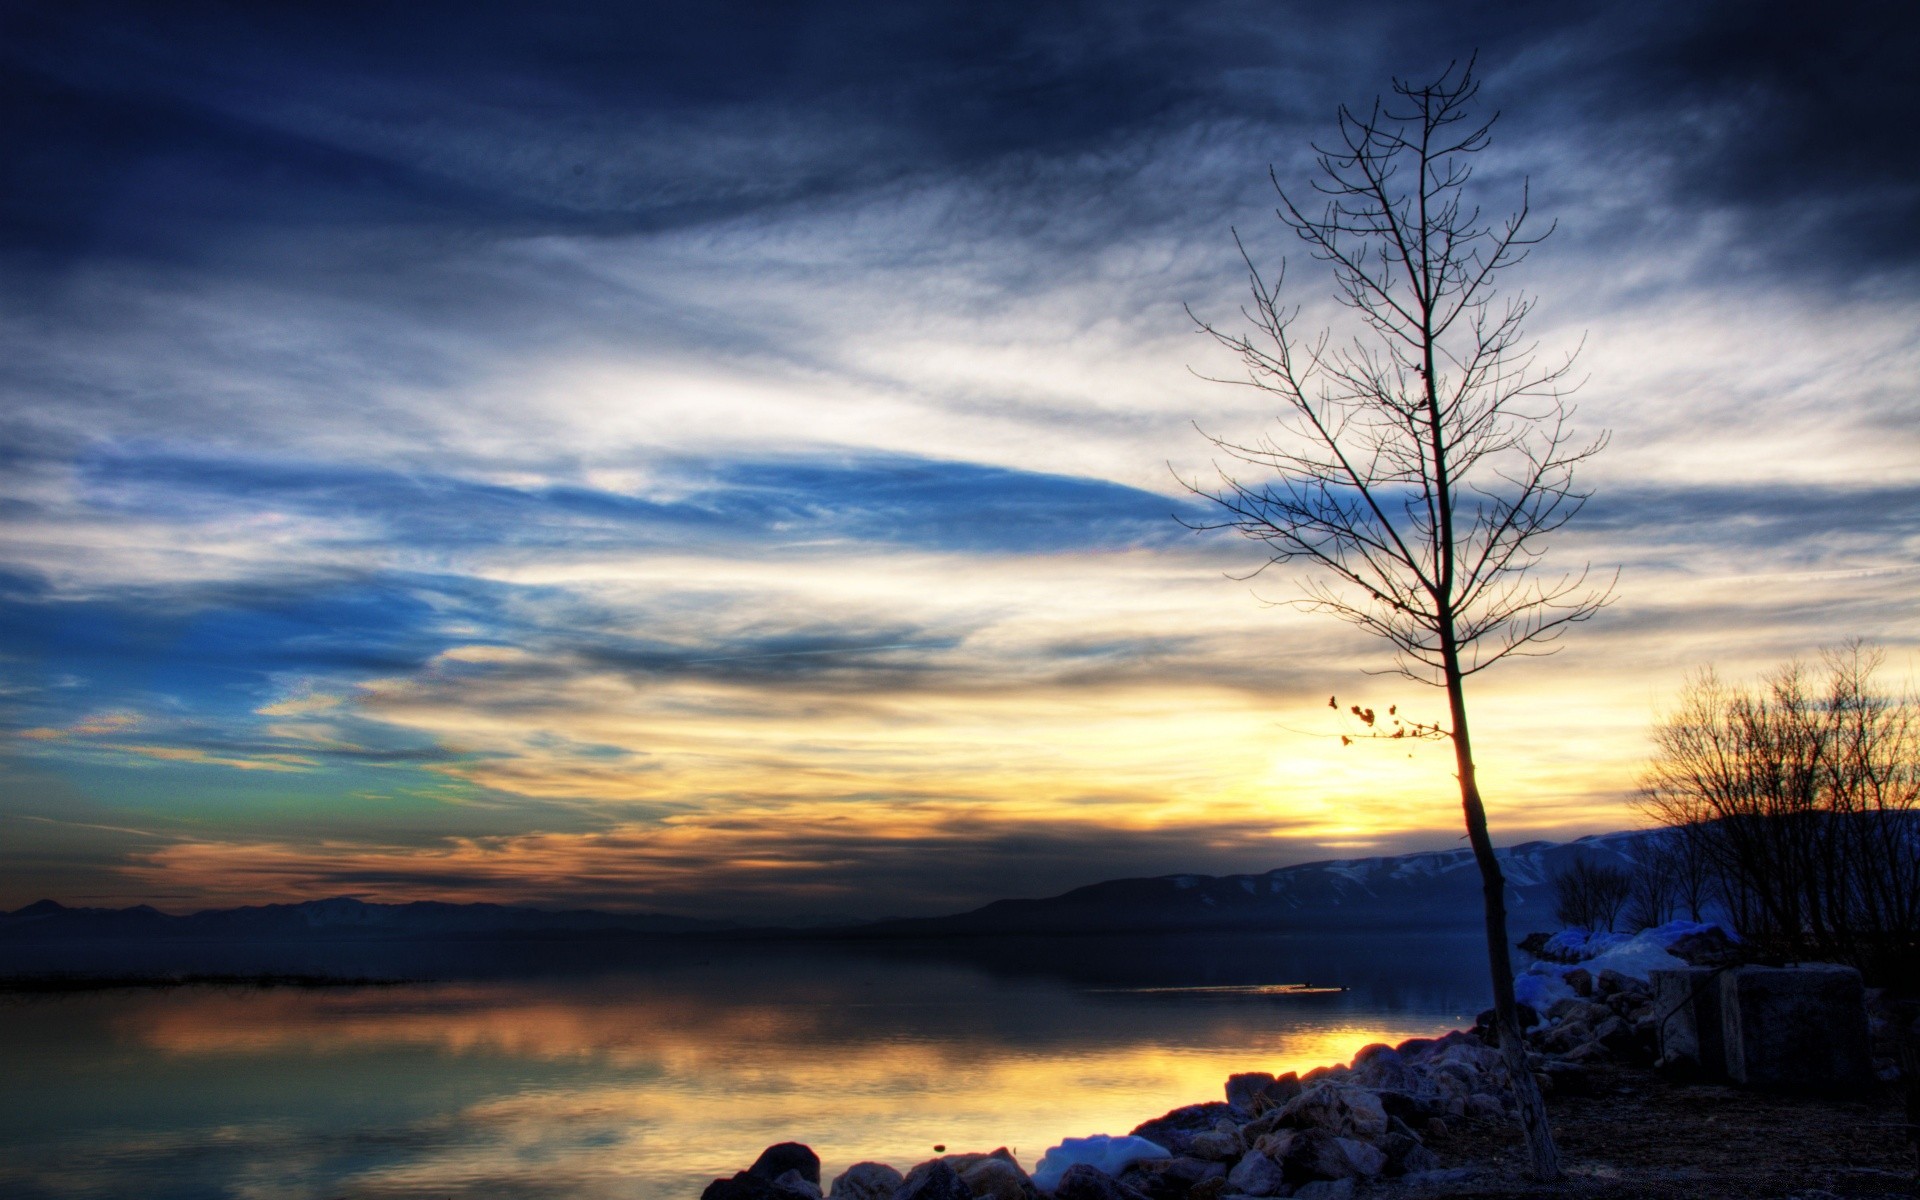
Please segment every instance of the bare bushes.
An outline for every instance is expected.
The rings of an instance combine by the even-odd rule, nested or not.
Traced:
[[[1920,964],[1920,699],[1875,690],[1874,677],[1882,656],[1857,645],[1826,655],[1818,673],[1796,662],[1779,668],[1753,688],[1737,687],[1706,671],[1689,682],[1677,708],[1656,730],[1657,753],[1642,790],[1642,809],[1671,830],[1678,853],[1695,857],[1702,881],[1751,945],[1783,957],[1851,962],[1877,981],[1913,983]]]
[[[1634,877],[1624,869],[1582,859],[1553,879],[1557,918],[1565,925],[1597,931],[1612,931],[1633,892]]]

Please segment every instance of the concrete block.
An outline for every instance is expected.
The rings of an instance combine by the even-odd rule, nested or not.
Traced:
[[[1720,979],[1723,1035],[1728,1076],[1736,1082],[1759,1087],[1833,1091],[1864,1086],[1872,1077],[1869,1039],[1862,980],[1855,968],[1832,964],[1805,964],[1791,967],[1746,966],[1725,972]]]
[[[1691,1063],[1709,1078],[1725,1078],[1726,1072],[1720,977],[1724,973],[1707,967],[1653,970],[1649,977],[1655,991],[1657,1028],[1660,1058],[1665,1061]]]

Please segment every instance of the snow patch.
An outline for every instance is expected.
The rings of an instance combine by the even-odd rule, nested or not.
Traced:
[[[1668,951],[1680,939],[1717,929],[1733,938],[1732,931],[1714,922],[1700,923],[1681,920],[1671,922],[1630,936],[1575,929],[1562,931],[1547,941],[1547,950],[1581,954],[1581,961],[1572,964],[1537,960],[1515,980],[1515,998],[1543,1012],[1556,1001],[1574,994],[1563,976],[1577,967],[1595,976],[1608,969],[1646,984],[1654,970],[1685,968],[1689,963]]]
[[[1042,1191],[1054,1191],[1068,1169],[1078,1163],[1085,1163],[1116,1177],[1130,1164],[1137,1161],[1172,1157],[1168,1150],[1146,1139],[1131,1135],[1119,1137],[1100,1134],[1082,1138],[1067,1138],[1043,1154],[1032,1176],[1033,1184]]]

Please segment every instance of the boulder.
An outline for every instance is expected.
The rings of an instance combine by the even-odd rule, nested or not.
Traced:
[[[1499,1098],[1489,1094],[1481,1093],[1467,1097],[1465,1114],[1473,1119],[1492,1122],[1502,1121],[1505,1116],[1505,1107]]]
[[[792,1169],[817,1188],[820,1182],[820,1160],[810,1147],[800,1143],[788,1142],[768,1146],[748,1169],[748,1174],[773,1181]]]
[[[1666,945],[1667,952],[1695,966],[1720,967],[1735,965],[1742,956],[1739,946],[1718,926],[1710,926],[1703,930],[1685,935]]]
[[[1353,1060],[1354,1078],[1370,1089],[1410,1090],[1415,1086],[1413,1073],[1403,1056],[1392,1048],[1383,1044],[1375,1044],[1362,1050]]]
[[[787,1200],[776,1191],[771,1180],[742,1171],[729,1178],[716,1178],[701,1192],[701,1200]]]
[[[1719,972],[1707,967],[1652,970],[1650,977],[1655,990],[1657,1015],[1654,1025],[1660,1063],[1671,1066],[1689,1066],[1712,1080],[1725,1076],[1726,1067]]]
[[[1379,1090],[1374,1093],[1390,1119],[1397,1119],[1413,1124],[1432,1116],[1439,1115],[1443,1110],[1443,1103],[1437,1095],[1430,1092],[1406,1092],[1394,1090]]]
[[[1256,1113],[1255,1102],[1262,1092],[1276,1081],[1274,1075],[1263,1072],[1251,1072],[1231,1075],[1225,1083],[1226,1102],[1237,1111],[1250,1116]]]
[[[1256,1197],[1284,1195],[1289,1191],[1282,1165],[1256,1149],[1247,1153],[1225,1177],[1231,1193]]]
[[[1186,1153],[1191,1157],[1208,1161],[1224,1163],[1238,1161],[1246,1151],[1247,1147],[1239,1126],[1230,1121],[1221,1121],[1216,1124],[1213,1130],[1192,1136]]]
[[[1602,1045],[1612,1054],[1623,1058],[1632,1056],[1638,1047],[1638,1041],[1630,1024],[1619,1017],[1613,1015],[1593,1029],[1593,1038]]]
[[[1616,970],[1603,968],[1594,979],[1594,993],[1604,999],[1624,992],[1645,990],[1637,981]]]
[[[1149,1200],[1144,1194],[1093,1166],[1086,1163],[1076,1163],[1065,1172],[1054,1192],[1055,1200]]]
[[[1256,1112],[1262,1112],[1282,1106],[1304,1091],[1304,1085],[1297,1074],[1293,1072],[1287,1072],[1262,1089],[1257,1100]]]
[[[1721,978],[1721,1006],[1727,1074],[1736,1082],[1755,1086],[1837,1091],[1863,1087],[1873,1077],[1862,979],[1857,969],[1833,964],[1804,964],[1792,967],[1745,966],[1725,972]]]
[[[989,1156],[983,1158],[958,1172],[975,1200],[1034,1200],[1038,1193],[1027,1174],[1012,1160]]]
[[[1191,1200],[1195,1188],[1203,1184],[1218,1184],[1217,1191],[1226,1191],[1227,1166],[1217,1162],[1209,1162],[1194,1158],[1182,1157],[1173,1159],[1144,1160],[1132,1163],[1120,1177],[1121,1181],[1148,1196],[1150,1200]]]
[[[1383,1139],[1380,1146],[1386,1160],[1384,1173],[1391,1176],[1401,1176],[1438,1168],[1440,1164],[1438,1157],[1417,1138],[1409,1133],[1391,1132]]]
[[[1295,1189],[1316,1180],[1343,1179],[1360,1173],[1348,1147],[1365,1145],[1352,1139],[1341,1138],[1321,1128],[1305,1128],[1272,1135],[1262,1141],[1261,1152],[1279,1166],[1285,1187]]]
[[[822,1193],[818,1184],[805,1178],[798,1169],[790,1169],[772,1181],[772,1190],[775,1195],[800,1200],[822,1200]]]
[[[830,1194],[831,1200],[890,1200],[904,1182],[902,1175],[890,1165],[874,1162],[863,1162],[851,1166],[833,1180]]]
[[[1131,1131],[1132,1136],[1145,1139],[1165,1148],[1176,1155],[1189,1153],[1189,1145],[1193,1135],[1211,1131],[1220,1120],[1233,1118],[1236,1114],[1231,1106],[1221,1101],[1186,1106],[1172,1110],[1162,1116],[1142,1123]]]
[[[1285,1127],[1319,1128],[1341,1136],[1377,1137],[1387,1131],[1387,1115],[1378,1095],[1360,1088],[1343,1086],[1333,1082],[1322,1082],[1309,1088],[1277,1112],[1277,1123]]]
[[[1369,1142],[1354,1138],[1342,1137],[1335,1140],[1356,1175],[1369,1178],[1381,1174],[1388,1161],[1383,1151]]]
[[[919,1165],[909,1172],[905,1180],[893,1196],[892,1200],[973,1200],[971,1190],[951,1165],[943,1160],[936,1159]]]
[[[1563,975],[1562,979],[1574,992],[1576,996],[1584,998],[1593,996],[1595,989],[1595,982],[1590,972],[1583,968],[1574,968]]]

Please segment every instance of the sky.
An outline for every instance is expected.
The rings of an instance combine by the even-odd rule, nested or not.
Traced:
[[[1302,187],[1336,111],[1475,53],[1497,134],[1473,181],[1490,213],[1528,197],[1553,234],[1502,286],[1537,299],[1527,332],[1550,354],[1579,348],[1578,426],[1612,439],[1581,475],[1594,500],[1552,543],[1553,562],[1620,570],[1617,601],[1548,659],[1511,661],[1471,681],[1477,756],[1497,843],[1629,828],[1652,725],[1703,666],[1738,679],[1856,637],[1885,647],[1889,683],[1920,665],[1920,144],[1908,61],[1920,12],[1902,3],[900,3],[59,3],[0,4],[0,901],[196,908],[334,896],[501,901],[798,923],[938,913],[1127,875],[1234,871],[1461,844],[1448,748],[1356,743],[1328,695],[1440,718],[1440,693],[1387,675],[1388,651],[1348,626],[1287,606],[1302,577],[1258,567],[1257,546],[1182,526],[1205,513],[1179,480],[1207,477],[1210,434],[1258,436],[1273,415],[1258,393],[1205,380],[1234,369],[1187,314],[1231,322],[1247,286],[1232,238],[1287,276],[1305,325],[1344,328],[1323,279],[1274,219],[1273,180]]]

